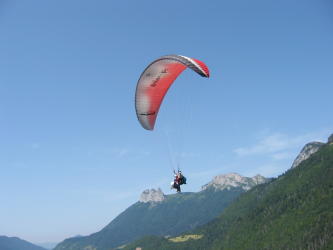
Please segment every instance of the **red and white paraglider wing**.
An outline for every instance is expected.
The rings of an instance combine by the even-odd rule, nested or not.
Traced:
[[[135,103],[136,113],[139,121],[144,128],[148,130],[153,130],[159,109],[165,95],[176,78],[188,67],[190,68],[202,76],[209,77],[209,71],[207,67],[203,62],[183,56],[173,55],[165,56],[158,59],[151,63],[144,71],[141,75],[137,85],[135,97]]]

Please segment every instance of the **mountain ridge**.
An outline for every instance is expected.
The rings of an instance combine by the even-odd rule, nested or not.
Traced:
[[[135,203],[120,214],[100,231],[78,239],[74,238],[69,238],[58,244],[55,250],[80,250],[89,247],[92,249],[104,250],[123,245],[132,241],[145,235],[152,234],[164,236],[168,235],[171,236],[204,224],[218,216],[224,208],[240,195],[246,191],[241,185],[234,185],[227,188],[218,187],[217,185],[213,186],[209,186],[198,192],[189,192],[166,195],[159,189],[150,189],[143,191],[138,202]],[[230,176],[224,174],[224,180],[227,180]],[[246,178],[239,175],[242,178]],[[264,179],[269,181],[270,179]]]
[[[46,248],[41,247],[34,244],[25,240],[21,239],[17,237],[10,237],[2,235],[1,237],[0,235],[0,249],[3,250],[46,250]]]
[[[267,182],[269,178],[266,178],[258,174],[256,176],[252,177],[245,177],[239,174],[235,173],[230,173],[226,174],[223,174],[215,176],[212,181],[203,186],[202,185],[202,190],[204,190],[210,187],[221,190],[227,189],[229,190],[234,187],[239,187],[245,190],[246,191],[250,189],[256,185],[261,184]]]
[[[295,168],[296,167],[305,160],[309,158],[312,154],[316,153],[325,143],[319,142],[309,142],[311,143],[307,143],[302,149],[294,161],[291,167],[291,168]]]
[[[151,249],[180,249],[184,250],[203,249],[327,249],[333,249],[333,143],[329,139],[326,144],[294,168],[290,169],[271,182],[256,186],[247,192],[242,194],[223,211],[220,216],[210,222],[195,229],[186,232],[176,237],[167,238],[152,236],[148,236],[128,245],[123,249],[132,249],[137,246],[146,250]]]
[[[91,249],[102,250],[122,246],[126,249],[132,249],[139,245],[147,249],[182,249],[202,249],[213,242],[213,249],[219,249],[219,238],[214,231],[219,232],[220,228],[216,226],[226,212],[224,210],[226,206],[230,217],[222,227],[222,233],[225,233],[224,228],[233,223],[237,225],[249,217],[243,217],[246,212],[253,216],[268,207],[273,211],[276,206],[288,206],[299,197],[293,193],[286,195],[288,203],[280,205],[281,201],[271,198],[267,204],[256,210],[262,200],[268,190],[273,190],[277,183],[285,181],[292,172],[302,171],[303,165],[309,162],[326,147],[324,143],[315,142],[306,144],[298,156],[299,160],[296,167],[292,167],[284,174],[276,178],[267,179],[259,175],[252,177],[243,177],[235,173],[215,176],[212,181],[203,186],[201,191],[194,193],[185,193],[169,195],[164,195],[160,189],[153,189],[145,190],[138,201],[118,216],[99,232],[82,238],[78,241],[72,238],[67,239],[58,245],[54,250],[72,250]],[[191,222],[186,220],[191,213],[180,213],[178,212],[191,209],[195,210],[195,216],[213,214],[210,218],[206,217],[198,222],[197,218]],[[246,249],[246,244],[237,242],[229,249]],[[212,236],[207,238],[204,233],[206,229],[214,225]],[[194,233],[180,238],[175,236],[180,231]],[[148,237],[149,242],[144,238],[129,244],[127,242],[132,241],[145,235],[158,235]],[[125,231],[118,230],[121,224],[128,226]],[[178,221],[188,225],[188,227],[179,227]],[[174,240],[178,244],[172,244],[164,236]],[[255,225],[247,226],[247,230],[255,229]],[[293,183],[299,183],[294,180],[289,187],[294,188]],[[262,249],[272,249],[272,244]],[[233,230],[245,230],[236,226]],[[121,241],[114,242],[115,238],[122,238]],[[332,135],[327,144],[332,144]],[[161,232],[161,225],[166,227]],[[130,210],[137,212],[128,214]],[[211,214],[211,208],[216,209]],[[285,223],[292,221],[291,217]],[[273,226],[269,224],[262,228]],[[198,248],[194,242],[199,242]],[[203,204],[208,204],[208,206],[199,206]],[[225,202],[221,207],[221,201]],[[216,194],[220,195],[217,200]],[[162,219],[159,215],[164,214]],[[280,227],[281,232],[285,229]],[[270,211],[265,212],[270,215]],[[226,194],[230,195],[227,199]],[[217,219],[213,218],[220,215]],[[196,199],[192,198],[197,195]]]

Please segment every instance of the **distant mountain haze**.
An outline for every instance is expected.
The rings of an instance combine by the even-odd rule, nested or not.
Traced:
[[[0,236],[0,250],[46,250],[46,248],[43,248],[39,246],[33,244],[29,242],[16,237],[14,237]]]
[[[37,245],[49,250],[51,250],[59,243],[51,242],[42,242],[40,243],[34,243]]]
[[[123,245],[146,235],[172,236],[178,234],[187,230],[191,230],[210,221],[219,215],[223,210],[228,205],[241,194],[258,184],[271,180],[260,175],[251,178],[242,176],[235,173],[231,173],[217,176],[210,182],[202,187],[201,192],[191,193],[181,193],[169,195],[165,195],[161,189],[146,189],[140,196],[139,201],[131,206],[114,219],[113,221],[100,231],[85,237],[67,239],[58,245],[54,250],[63,250],[67,249],[76,250],[86,249],[107,250]]]

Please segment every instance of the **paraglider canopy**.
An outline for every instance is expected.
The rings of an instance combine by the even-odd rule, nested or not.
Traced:
[[[143,128],[149,130],[153,130],[160,106],[166,93],[176,78],[188,67],[203,77],[209,77],[209,71],[207,66],[202,62],[196,59],[191,58],[179,55],[168,55],[159,58],[154,61],[144,70],[139,79],[137,84],[135,98],[135,106],[138,119]]]

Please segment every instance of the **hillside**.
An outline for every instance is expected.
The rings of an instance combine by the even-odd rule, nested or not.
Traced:
[[[148,249],[333,249],[333,141],[329,139],[329,143],[322,146],[303,161],[298,166],[291,169],[271,182],[257,186],[242,195],[223,211],[219,218],[197,229],[184,233],[182,237],[167,238],[149,237],[143,238],[129,245],[125,249],[133,249],[138,246]]]
[[[244,177],[234,174],[221,175],[210,183],[204,186],[202,191],[195,193],[182,193],[170,195],[164,195],[161,190],[147,190],[142,193],[139,201],[131,206],[118,216],[108,225],[101,231],[85,237],[67,239],[58,245],[54,250],[72,250],[93,249],[104,250],[120,246],[146,235],[152,235],[171,236],[176,235],[187,230],[191,230],[210,221],[220,214],[226,206],[230,204],[234,199],[259,182],[264,182],[269,180],[261,176],[257,176],[252,178]]]
[[[0,249],[3,250],[46,250],[46,249],[35,245],[29,242],[16,237],[14,237],[0,236]]]

